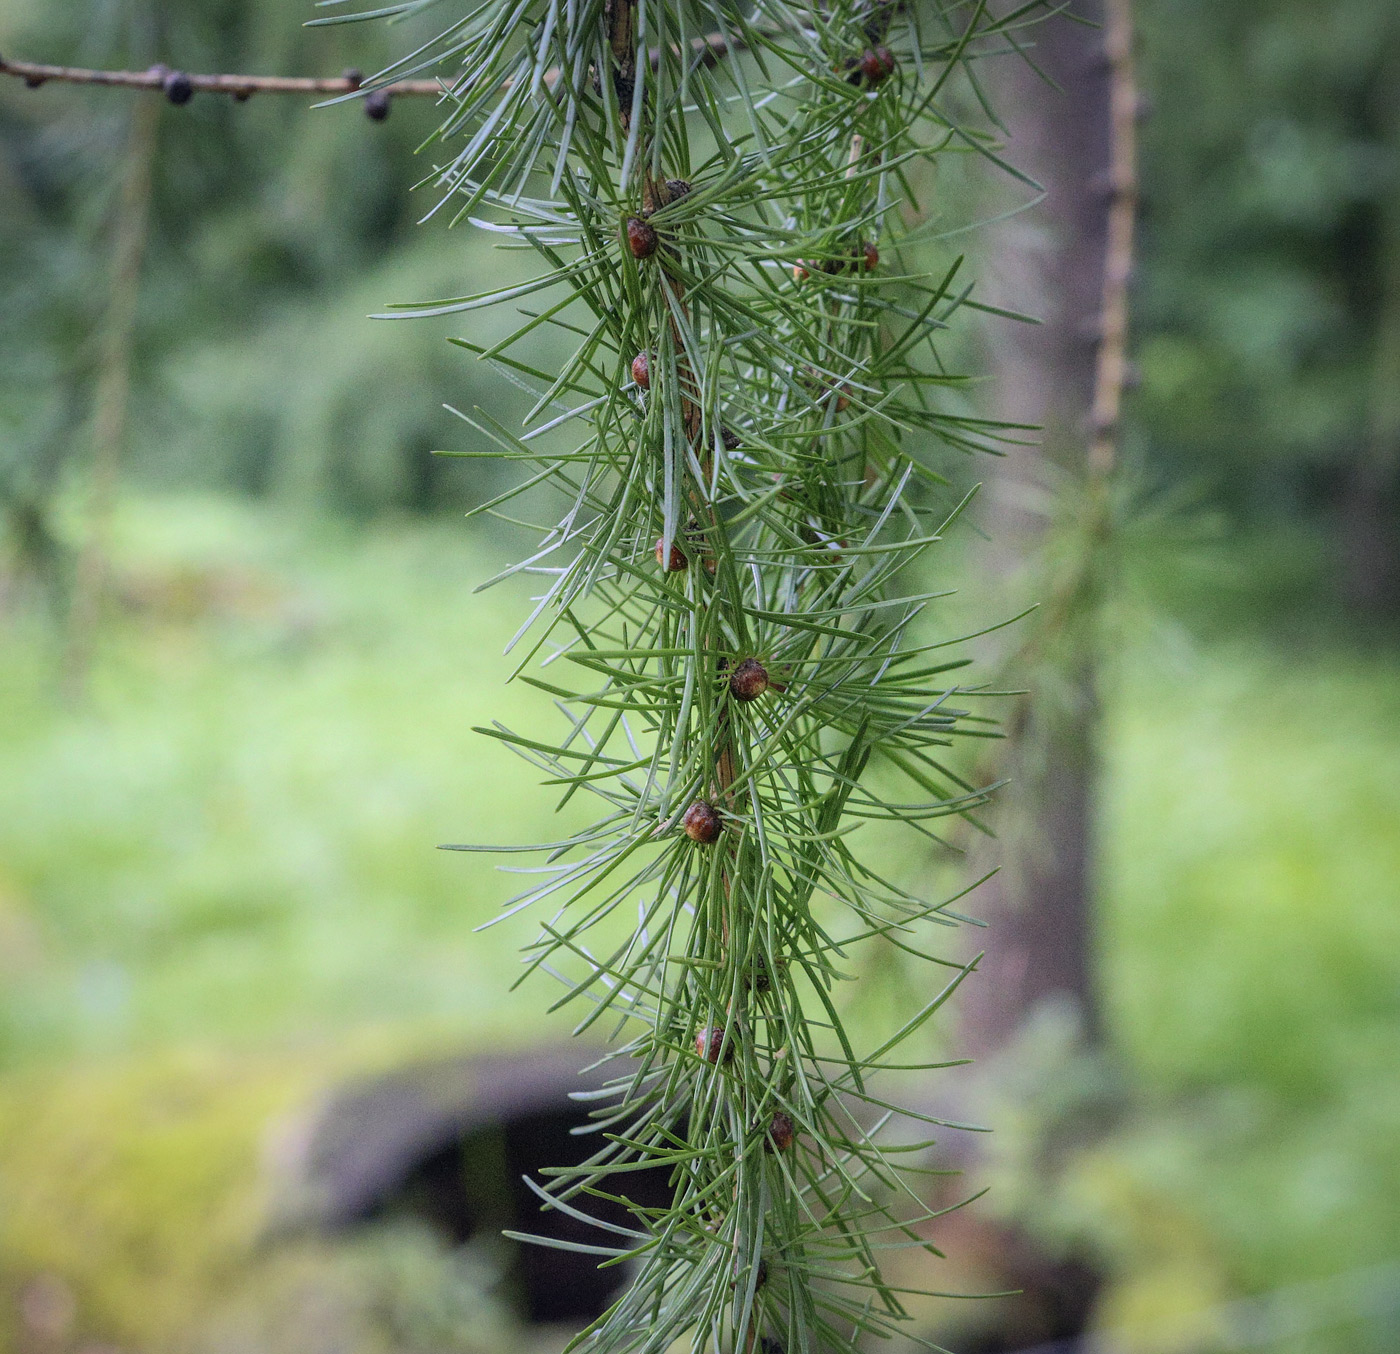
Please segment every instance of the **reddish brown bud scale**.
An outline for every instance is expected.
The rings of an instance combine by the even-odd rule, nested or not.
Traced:
[[[721,1026],[702,1027],[697,1033],[695,1043],[697,1053],[710,1064],[717,1064],[729,1061],[733,1055],[733,1047],[732,1040],[726,1043],[726,1028]]]
[[[779,1111],[774,1114],[767,1132],[768,1142],[772,1149],[779,1152],[784,1152],[791,1148],[795,1139],[795,1129],[792,1119],[785,1112]]]
[[[742,661],[731,673],[729,683],[731,695],[740,702],[749,702],[756,699],[769,689],[770,682],[767,670],[758,660],[750,658]]]
[[[754,1285],[755,1290],[762,1288],[767,1283],[768,1271],[766,1259],[761,1256],[756,1263]],[[737,1257],[732,1270],[734,1277],[731,1286],[738,1287],[743,1277],[743,1270]]]
[[[877,247],[871,242],[863,242],[860,247],[861,262],[867,271],[872,271],[878,266],[880,257]]]
[[[656,540],[655,552],[658,565],[666,572],[679,572],[688,568],[688,559],[677,543],[672,542],[668,553],[664,538]]]
[[[633,256],[639,260],[649,258],[655,253],[658,246],[658,239],[655,229],[638,215],[627,218],[625,229],[628,246]]]
[[[885,45],[866,50],[860,58],[859,67],[867,82],[873,85],[881,83],[893,73],[896,64],[892,52]]]
[[[714,806],[703,800],[697,800],[685,812],[681,820],[682,827],[691,840],[701,844],[712,844],[719,838],[722,828],[721,819]]]
[[[805,261],[799,260],[794,264],[793,271],[794,279],[799,282],[803,281],[810,277],[810,273]]]
[[[637,354],[633,359],[631,365],[631,373],[634,381],[640,389],[648,390],[650,386],[649,356],[645,351]]]

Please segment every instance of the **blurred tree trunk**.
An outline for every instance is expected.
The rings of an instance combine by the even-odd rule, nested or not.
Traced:
[[[148,229],[152,178],[160,105],[157,95],[141,92],[133,101],[125,155],[124,173],[114,227],[112,281],[101,341],[93,419],[91,480],[85,539],[78,559],[68,626],[68,641],[62,677],[63,696],[71,703],[82,697],[101,620],[109,566],[110,528],[125,432],[130,383],[133,338]]]
[[[1343,504],[1341,578],[1345,599],[1357,611],[1400,618],[1400,88],[1400,57],[1393,55],[1383,68],[1375,93],[1379,138],[1390,152],[1389,190],[1381,200],[1377,230],[1379,265],[1377,281],[1379,304],[1375,334],[1369,426],[1366,446],[1351,470]]]
[[[1084,1042],[1097,1043],[1102,1024],[1094,978],[1093,874],[1100,715],[1096,634],[1105,549],[1110,545],[1110,492],[1126,330],[1126,297],[1135,192],[1130,0],[1086,0],[1074,13],[1038,28],[1031,61],[1003,63],[995,99],[1010,132],[1010,158],[1045,189],[1045,200],[1010,220],[991,243],[997,290],[1040,319],[1038,326],[1000,326],[993,337],[997,416],[1043,429],[1032,445],[1010,449],[988,487],[984,509],[997,556],[991,565],[1012,580],[1030,571],[1040,609],[1028,623],[1006,674],[1012,687],[1031,691],[1015,708],[997,775],[1011,778],[997,815],[1000,839],[977,865],[1001,870],[977,891],[977,912],[991,924],[978,973],[960,990],[961,1048],[983,1068],[967,1089],[973,1118],[992,1113],[1003,1081],[1019,1084],[1015,1036],[1047,1006],[1071,1009]],[[973,1347],[984,1354],[1042,1345],[1072,1351],[1088,1326],[1102,1280],[1094,1265],[1038,1227],[1044,1220],[1017,1216],[999,1222],[968,1211],[951,1247],[981,1259],[994,1283],[1016,1293],[1000,1301]],[[1083,1106],[1067,1120],[1040,1124],[1033,1168],[1045,1194],[1054,1193],[1059,1154],[1084,1133]]]
[[[1044,78],[1022,61],[1001,63],[997,105],[1011,132],[1011,159],[1045,188],[1045,200],[1010,221],[992,245],[1001,290],[1042,321],[1036,326],[1000,326],[993,351],[997,413],[1042,428],[1037,445],[1011,449],[987,489],[985,512],[1007,574],[1041,550],[1048,527],[1045,515],[1032,505],[1047,495],[1080,491],[1089,447],[1110,204],[1110,66],[1104,49],[1103,4],[1090,0],[1074,10],[1091,25],[1060,18],[1038,30],[1031,58]],[[1092,976],[1093,930],[1090,904],[1099,710],[1095,659],[1078,580],[1067,580],[1061,606],[1041,595],[1034,672],[1011,671],[1014,685],[1029,681],[1034,689],[1012,728],[997,854],[1002,871],[978,891],[978,912],[991,923],[986,956],[961,996],[964,1050],[974,1057],[994,1053],[1012,1037],[1032,1011],[1050,999],[1072,1002],[1090,1039],[1098,1033],[1099,1014]]]

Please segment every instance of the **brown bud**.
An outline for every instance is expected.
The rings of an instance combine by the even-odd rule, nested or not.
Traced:
[[[646,390],[650,388],[649,355],[644,351],[638,353],[633,359],[631,365],[631,373],[634,381],[641,389]]]
[[[253,96],[254,90],[250,87],[247,87],[234,90],[232,96],[234,101],[241,104],[247,102]]]
[[[704,800],[698,800],[687,808],[681,820],[681,825],[690,839],[700,844],[711,844],[718,839],[722,826],[720,817],[714,806]]]
[[[767,690],[770,684],[767,670],[758,660],[751,658],[742,661],[730,675],[729,683],[731,695],[739,701],[746,702],[755,700]]]
[[[364,101],[364,109],[367,117],[373,121],[382,122],[389,116],[391,105],[391,97],[387,89],[377,89],[368,94]]]
[[[795,1128],[792,1120],[785,1112],[779,1111],[774,1114],[767,1132],[768,1142],[773,1150],[784,1153],[792,1146],[795,1139]]]
[[[24,79],[24,83],[27,89],[37,89],[42,87],[46,82],[46,77],[35,74],[29,74]]]
[[[766,1260],[761,1257],[757,1260],[754,1286],[756,1290],[763,1287],[767,1280],[768,1274]],[[737,1257],[732,1268],[734,1277],[732,1286],[737,1287],[741,1280],[743,1272]]]
[[[679,572],[688,568],[688,558],[676,543],[672,542],[668,554],[664,537],[656,541],[655,552],[658,565],[666,572]]]
[[[877,248],[873,242],[863,242],[860,246],[860,261],[867,271],[872,271],[878,266],[880,256]]]
[[[861,57],[859,63],[860,70],[869,84],[874,85],[883,82],[895,69],[895,60],[890,50],[884,46],[878,46],[866,51]]]
[[[349,91],[357,91],[363,83],[363,73],[357,68],[348,68],[342,72],[342,78],[345,82]]]
[[[810,277],[810,272],[804,260],[799,260],[794,264],[793,271],[794,279],[799,282],[804,281]]]
[[[726,1043],[726,1029],[722,1026],[702,1027],[697,1033],[695,1043],[697,1054],[712,1064],[730,1061],[733,1055],[733,1045],[732,1040]]]
[[[628,246],[633,256],[639,260],[651,257],[656,251],[659,242],[655,229],[641,217],[633,216],[626,219],[625,227]]]
[[[173,106],[184,106],[193,98],[194,88],[188,75],[178,71],[170,71],[162,80],[162,88],[166,98]]]
[[[669,201],[673,203],[688,195],[692,190],[692,184],[683,179],[676,178],[665,180],[665,186]]]

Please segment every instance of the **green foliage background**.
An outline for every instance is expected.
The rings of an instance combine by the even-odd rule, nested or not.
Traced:
[[[309,113],[294,102],[201,100],[162,118],[151,251],[144,279],[127,473],[114,550],[116,606],[84,709],[65,711],[54,698],[68,551],[75,545],[94,350],[109,262],[105,246],[127,106],[120,95],[5,85],[0,94],[0,485],[5,520],[0,629],[0,1299],[0,1344],[16,1339],[15,1302],[34,1274],[60,1273],[78,1297],[76,1334],[134,1349],[296,1343],[295,1322],[258,1325],[291,1292],[331,1293],[355,1346],[522,1348],[481,1295],[482,1272],[397,1231],[266,1269],[255,1248],[263,1126],[338,1077],[428,1050],[527,1039],[545,1029],[530,993],[507,1002],[501,978],[522,935],[471,932],[502,894],[486,862],[432,852],[442,839],[529,839],[548,829],[529,775],[469,727],[490,714],[523,723],[535,702],[500,683],[517,598],[468,595],[503,549],[454,517],[492,490],[476,470],[423,455],[462,436],[439,404],[500,403],[501,393],[444,341],[452,325],[372,326],[362,316],[387,302],[463,292],[502,264],[471,238],[415,228],[411,150],[433,115],[405,104],[374,128],[354,108]],[[1033,1068],[1004,1131],[1008,1201],[1059,1238],[1089,1238],[1115,1276],[1105,1315],[1144,1351],[1222,1348],[1221,1303],[1400,1260],[1400,719],[1395,616],[1348,617],[1337,598],[1338,504],[1371,425],[1387,234],[1400,157],[1382,102],[1397,29],[1385,0],[1146,1],[1140,6],[1150,94],[1134,452],[1149,482],[1200,500],[1217,534],[1199,546],[1134,546],[1135,580],[1109,685],[1100,972],[1133,1109],[1104,1141],[1072,1161],[1053,1200],[1018,1196],[1021,1163],[1065,1089]],[[154,6],[155,34],[143,35],[128,3],[0,1],[0,51],[53,60],[275,71],[374,68],[404,39],[364,27],[306,32],[277,0]],[[1338,1354],[1393,1348],[1396,1319],[1302,1294],[1296,1335],[1270,1335],[1260,1348]],[[470,1328],[403,1277],[427,1272],[482,1320]],[[370,1272],[388,1297],[356,1309]]]

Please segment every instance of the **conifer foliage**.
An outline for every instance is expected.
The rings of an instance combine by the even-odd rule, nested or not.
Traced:
[[[552,1172],[538,1189],[544,1206],[587,1216],[591,1199],[625,1196],[630,1174],[646,1164],[670,1168],[674,1201],[598,1231],[599,1261],[629,1264],[633,1281],[575,1345],[591,1351],[853,1351],[862,1333],[897,1330],[906,1310],[879,1263],[894,1246],[931,1246],[918,1172],[922,1144],[885,1136],[892,1113],[879,1078],[967,972],[951,963],[925,1005],[871,1049],[852,1046],[838,990],[862,945],[888,944],[927,960],[930,925],[961,921],[948,903],[914,897],[860,847],[860,826],[885,819],[927,834],[940,816],[971,812],[986,796],[948,768],[945,749],[957,734],[988,732],[954,674],[963,664],[914,622],[935,594],[914,591],[911,568],[956,513],[935,459],[985,448],[1000,432],[951,409],[937,340],[969,298],[957,268],[934,278],[906,271],[904,242],[934,156],[992,151],[992,140],[952,111],[979,107],[975,60],[1016,47],[1038,4],[993,20],[983,3],[937,0],[841,0],[818,6],[753,0],[436,0],[467,12],[379,82],[434,70],[445,85],[435,175],[442,210],[538,258],[530,281],[394,313],[442,314],[511,305],[523,319],[503,342],[459,342],[536,397],[524,430],[511,431],[484,409],[463,416],[481,438],[468,453],[520,463],[517,487],[482,507],[497,514],[518,494],[533,512],[549,487],[563,510],[517,567],[545,580],[517,642],[520,678],[550,694],[563,717],[559,735],[491,728],[563,793],[599,805],[587,830],[521,851],[538,855],[505,912],[544,909],[525,967],[561,978],[582,1030],[608,1028],[613,1079],[592,1109],[598,1149],[583,1167]],[[542,325],[570,335],[573,352],[556,372],[532,364],[527,340]]]

